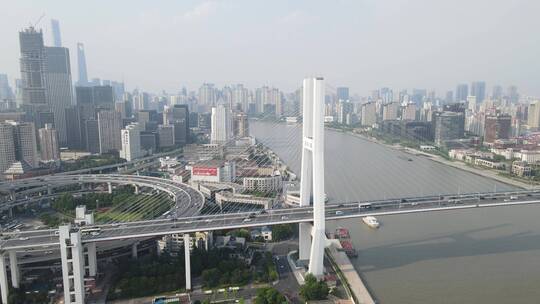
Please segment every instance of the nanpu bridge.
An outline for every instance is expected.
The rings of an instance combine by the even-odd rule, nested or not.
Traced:
[[[248,212],[201,214],[200,211],[204,204],[204,198],[200,192],[186,185],[164,179],[151,177],[113,174],[68,174],[21,180],[0,184],[0,192],[9,193],[9,199],[1,204],[0,208],[6,210],[28,202],[27,194],[43,193],[47,197],[56,195],[53,190],[70,185],[107,184],[110,193],[113,185],[130,185],[147,188],[167,193],[174,203],[169,217],[152,220],[87,226],[62,226],[57,229],[48,229],[3,233],[0,243],[0,288],[2,303],[7,303],[8,293],[8,267],[13,287],[18,287],[20,280],[19,262],[17,258],[17,251],[29,251],[46,248],[59,249],[63,277],[65,304],[83,304],[85,300],[84,276],[95,276],[97,271],[96,244],[102,242],[145,239],[174,234],[184,234],[184,244],[190,243],[190,233],[292,223],[299,223],[299,259],[309,260],[309,273],[322,277],[324,249],[327,243],[325,232],[325,222],[344,219],[414,213],[536,204],[540,203],[540,190],[465,194],[403,198],[374,201],[346,202],[325,206],[324,176],[324,80],[320,78],[306,78],[303,85],[303,131],[300,206],[293,208],[261,210]],[[191,289],[190,261],[189,246],[185,246],[186,289]]]

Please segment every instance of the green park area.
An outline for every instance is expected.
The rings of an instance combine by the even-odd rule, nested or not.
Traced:
[[[95,219],[96,223],[107,223],[146,220],[155,218],[163,214],[173,206],[173,202],[167,194],[163,193],[154,194],[148,193],[135,194],[132,186],[124,186],[113,191],[113,193],[90,193],[79,196],[75,196],[69,193],[65,193],[53,201],[51,206],[55,213],[46,213],[41,215],[40,218],[45,224],[51,227],[56,227],[62,223],[71,221],[75,215],[75,208],[80,205],[85,205],[88,211],[95,211]]]

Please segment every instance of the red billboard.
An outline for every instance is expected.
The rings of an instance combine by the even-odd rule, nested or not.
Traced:
[[[217,176],[218,172],[218,169],[214,167],[215,168],[201,167],[193,167],[192,175],[205,176]]]

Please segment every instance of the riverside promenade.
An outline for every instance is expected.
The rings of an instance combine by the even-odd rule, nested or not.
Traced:
[[[376,303],[365,285],[346,254],[342,249],[339,241],[329,240],[331,245],[327,247],[327,252],[332,261],[341,273],[346,281],[344,284],[348,284],[349,288],[353,295],[352,299],[355,304],[374,304]]]

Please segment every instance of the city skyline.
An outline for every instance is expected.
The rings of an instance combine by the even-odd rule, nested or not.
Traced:
[[[368,95],[375,87],[410,88],[418,87],[437,90],[439,97],[459,84],[485,80],[488,93],[494,85],[516,85],[524,95],[540,96],[540,90],[534,82],[539,76],[537,53],[540,45],[527,37],[527,29],[534,28],[538,22],[531,15],[540,5],[530,1],[508,3],[500,1],[478,1],[467,4],[467,11],[458,4],[435,4],[425,1],[406,2],[394,0],[387,3],[339,1],[330,7],[319,2],[302,2],[288,6],[281,2],[271,7],[244,1],[190,1],[179,4],[163,4],[159,11],[142,2],[133,6],[118,4],[123,9],[102,11],[99,2],[87,3],[75,11],[70,3],[62,2],[46,5],[31,0],[10,4],[13,14],[4,19],[0,32],[5,39],[6,51],[0,62],[1,72],[9,75],[12,87],[14,78],[19,78],[17,59],[19,50],[16,33],[42,14],[60,21],[63,44],[75,54],[77,42],[85,43],[89,78],[124,80],[129,90],[136,88],[156,92],[163,90],[174,93],[184,86],[194,90],[207,81],[221,86],[241,82],[249,87],[274,86],[289,92],[301,87],[297,79],[312,74],[323,74],[334,81],[330,85],[351,87],[351,94]],[[50,22],[42,20],[36,27],[44,29],[45,45],[52,45]],[[101,23],[97,26],[80,12],[93,16],[99,13]],[[477,15],[489,8],[489,17],[478,23]],[[71,56],[72,67],[76,67],[76,56]],[[317,67],[306,63],[313,61],[318,63]],[[140,62],[145,62],[145,69],[140,69]],[[139,43],[142,36],[148,43]],[[512,36],[511,42],[502,38]]]

